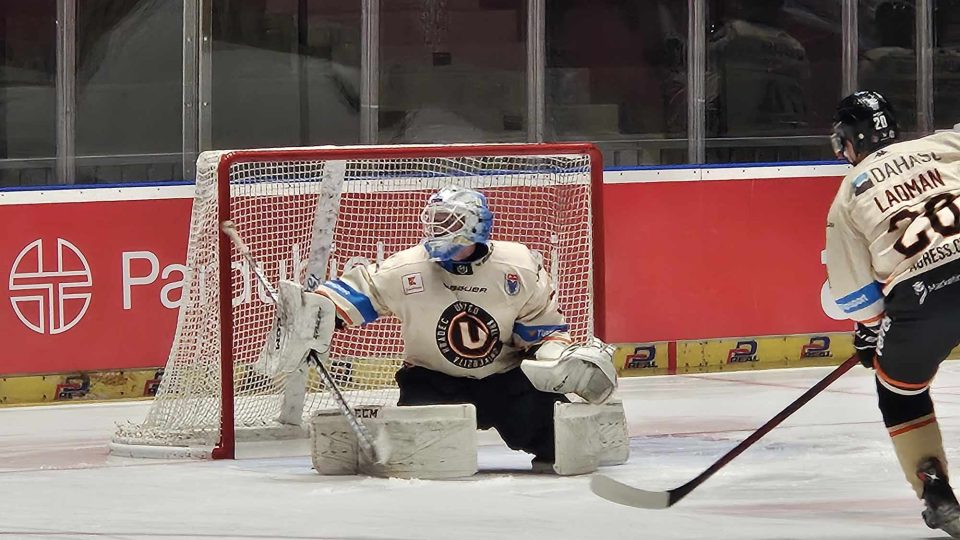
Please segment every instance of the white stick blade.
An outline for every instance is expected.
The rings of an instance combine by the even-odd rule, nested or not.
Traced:
[[[670,506],[669,501],[670,497],[669,492],[659,491],[648,491],[633,487],[601,474],[594,474],[591,478],[590,487],[592,492],[600,497],[612,502],[632,507],[650,509],[664,509]]]

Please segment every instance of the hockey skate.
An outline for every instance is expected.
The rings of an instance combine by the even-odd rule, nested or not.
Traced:
[[[938,459],[931,458],[922,462],[916,473],[924,485],[922,498],[924,502],[925,508],[922,512],[922,516],[927,526],[933,529],[941,529],[952,537],[960,539],[960,505],[949,483],[947,475]]]

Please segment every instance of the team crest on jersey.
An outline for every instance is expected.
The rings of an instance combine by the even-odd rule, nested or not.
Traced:
[[[422,292],[424,291],[424,287],[421,273],[404,274],[401,278],[403,285],[403,290],[406,295]]]
[[[440,352],[450,363],[465,369],[477,369],[492,364],[501,351],[503,344],[500,339],[500,329],[495,319],[481,307],[471,303],[458,301],[447,307],[441,315],[436,328],[436,340]]]
[[[504,287],[507,294],[511,296],[514,296],[518,294],[520,290],[520,286],[519,275],[512,273],[507,273],[505,276]]]

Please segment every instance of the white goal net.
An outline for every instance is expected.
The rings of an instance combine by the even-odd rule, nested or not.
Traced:
[[[269,378],[254,367],[272,321],[273,305],[244,260],[220,232],[219,222],[230,218],[272,284],[285,277],[303,283],[308,274],[332,279],[355,265],[378,261],[423,240],[419,215],[429,195],[445,185],[456,184],[480,190],[487,196],[494,218],[492,239],[522,242],[540,253],[557,284],[559,303],[577,340],[595,333],[594,292],[594,215],[600,176],[599,154],[591,144],[521,145],[385,147],[336,147],[203,153],[198,161],[198,174],[187,257],[188,272],[177,330],[156,397],[143,423],[120,426],[111,447],[116,454],[153,455],[136,449],[160,448],[160,455],[172,455],[167,448],[193,448],[187,455],[212,455],[232,458],[235,439],[303,436],[303,420],[315,410],[334,406],[313,368]],[[397,393],[393,377],[404,355],[397,319],[386,318],[365,326],[336,332],[331,351],[331,372],[351,406],[395,403]]]

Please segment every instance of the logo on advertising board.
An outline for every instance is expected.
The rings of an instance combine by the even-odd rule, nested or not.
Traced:
[[[743,341],[738,341],[736,347],[728,351],[727,360],[727,364],[752,362],[756,362],[758,359],[757,354],[758,346],[756,340],[741,340]]]
[[[63,383],[57,385],[56,390],[56,400],[70,400],[85,397],[89,391],[90,387],[90,380],[88,374],[82,373],[76,375],[68,376]]]
[[[37,333],[54,335],[63,333],[74,327],[84,316],[90,304],[93,281],[89,263],[83,253],[73,243],[57,237],[55,261],[45,260],[44,243],[42,239],[35,240],[22,249],[16,258],[10,272],[8,284],[12,306],[19,320],[30,329]]]
[[[154,372],[153,378],[146,381],[144,385],[144,390],[143,397],[149,397],[156,396],[157,392],[162,381],[164,370],[164,368],[160,368]]]
[[[810,338],[809,343],[805,344],[801,347],[801,358],[823,358],[833,356],[830,346],[830,338],[826,336],[815,336]]]
[[[656,347],[653,345],[641,345],[634,347],[634,353],[626,355],[624,363],[624,369],[635,369],[656,368]]]

